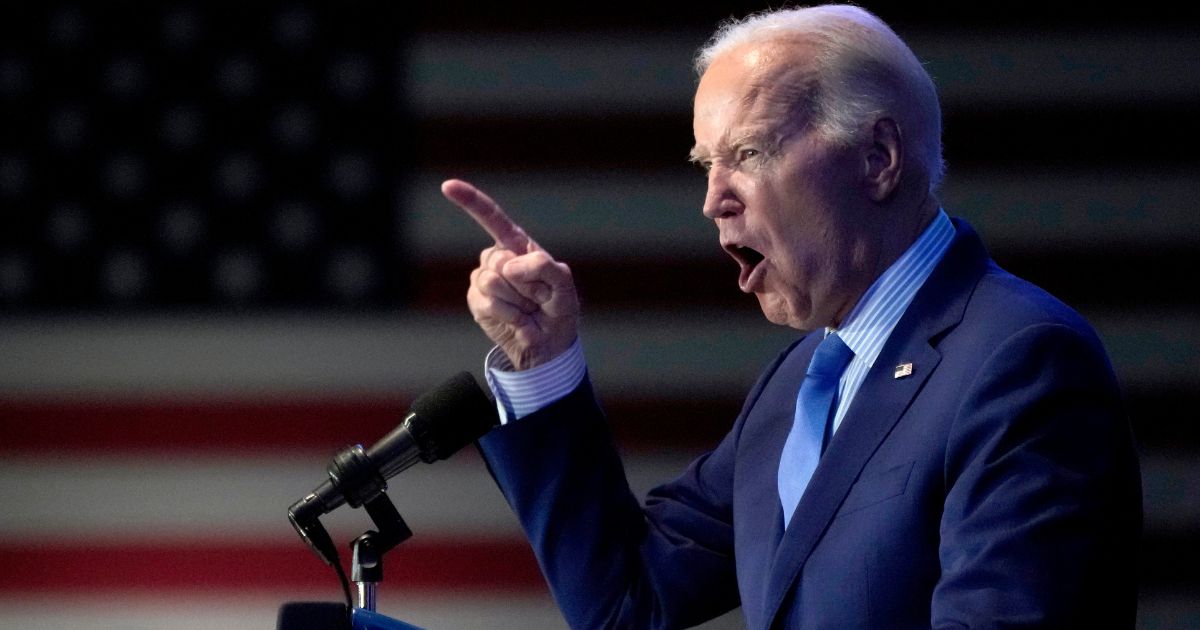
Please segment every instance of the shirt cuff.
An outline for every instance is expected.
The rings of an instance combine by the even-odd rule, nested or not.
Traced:
[[[516,371],[504,352],[496,346],[489,352],[485,361],[485,376],[489,387],[495,396],[501,424],[527,416],[566,396],[581,383],[586,373],[586,364],[580,341],[577,337],[573,344],[564,352],[546,363],[527,370]]]

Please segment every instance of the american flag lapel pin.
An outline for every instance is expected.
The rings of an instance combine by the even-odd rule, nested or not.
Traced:
[[[913,363],[909,362],[905,362],[896,366],[894,370],[894,379],[898,379],[909,376],[913,373]]]

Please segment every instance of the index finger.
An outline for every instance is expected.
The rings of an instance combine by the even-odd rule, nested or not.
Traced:
[[[496,244],[519,254],[525,254],[536,247],[523,229],[514,222],[495,201],[471,184],[462,180],[453,179],[442,182],[441,191],[446,198],[460,207],[493,238]]]

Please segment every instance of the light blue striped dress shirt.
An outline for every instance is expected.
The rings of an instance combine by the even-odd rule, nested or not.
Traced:
[[[950,245],[955,233],[953,224],[943,210],[939,210],[937,216],[916,241],[873,283],[837,332],[855,354],[839,382],[838,406],[832,427],[836,431],[850,404],[889,336],[917,292]],[[514,371],[506,355],[494,347],[485,360],[486,379],[495,396],[502,424],[521,418],[564,397],[580,384],[587,370],[581,342],[577,338],[569,350],[547,363],[525,371]],[[825,334],[834,331],[826,328]]]
[[[954,226],[944,211],[940,210],[936,217],[920,236],[868,289],[836,333],[854,353],[840,380],[832,431],[836,431],[867,374],[874,365],[885,343],[919,289],[924,283],[949,247],[955,233]],[[825,334],[836,331],[827,328]]]

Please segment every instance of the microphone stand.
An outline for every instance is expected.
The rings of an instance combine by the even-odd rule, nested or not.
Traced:
[[[329,479],[287,509],[289,521],[302,539],[320,559],[336,571],[346,604],[286,604],[281,608],[277,630],[344,630],[349,623],[356,630],[420,630],[376,613],[377,587],[383,576],[383,555],[412,536],[412,532],[384,493],[387,487],[386,480],[419,461],[429,463],[446,458],[467,444],[477,439],[498,424],[495,406],[469,372],[462,372],[433,390],[418,397],[401,425],[385,436],[367,451],[360,445],[350,446],[337,453],[326,469]],[[350,584],[340,563],[336,547],[319,518],[344,504],[353,508],[364,507],[377,527],[353,540],[352,574],[356,592],[352,595]]]
[[[381,491],[375,496],[362,504],[377,529],[368,531],[353,540],[351,579],[355,585],[354,607],[351,612],[352,630],[421,630],[416,627],[376,612],[377,598],[377,586],[383,579],[383,555],[410,538],[413,533],[385,493]]]
[[[363,505],[379,531],[369,530],[355,539],[351,545],[353,550],[351,579],[356,585],[355,608],[371,611],[376,611],[377,585],[383,578],[383,555],[411,537],[412,532],[386,494],[381,492]]]
[[[422,630],[417,627],[376,612],[378,584],[383,580],[383,555],[410,538],[413,533],[385,493],[379,490],[373,497],[361,503],[377,529],[367,531],[352,541],[352,557],[351,578],[355,585],[354,600],[349,617],[352,630]],[[346,625],[346,607],[341,604],[294,603],[285,605],[281,610],[277,630],[326,630]],[[301,535],[321,557],[331,564],[337,564],[336,551],[317,518],[303,523],[292,521]],[[335,609],[340,609],[341,620],[338,624]]]

